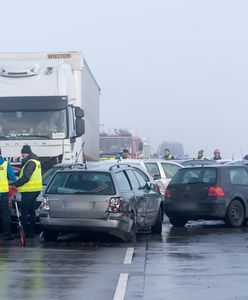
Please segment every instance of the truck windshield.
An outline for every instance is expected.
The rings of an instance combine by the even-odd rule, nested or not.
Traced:
[[[122,151],[124,149],[128,149],[130,154],[131,152],[132,154],[132,146],[131,139],[129,138],[122,138],[118,137],[114,138],[115,137],[110,138],[102,137],[100,139],[100,153],[103,154],[109,154],[118,153]]]
[[[16,139],[20,140],[21,139],[62,139],[66,138],[67,134],[67,114],[65,108],[64,110],[54,111],[36,111],[0,112],[0,139],[14,140]]]

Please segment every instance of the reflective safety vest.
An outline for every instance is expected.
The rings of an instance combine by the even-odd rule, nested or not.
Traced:
[[[166,157],[164,158],[167,160],[173,160],[173,156],[174,155],[170,154]]]
[[[7,170],[8,164],[6,161],[1,165],[0,166],[0,193],[7,193],[9,191],[8,180],[8,174]]]
[[[20,175],[21,178],[23,175],[23,171],[25,167],[28,162],[32,161],[34,162],[36,166],[35,169],[28,182],[18,188],[19,191],[22,192],[32,192],[41,191],[42,189],[42,178],[41,169],[41,165],[39,161],[34,159],[29,159],[31,160],[28,160],[21,170]]]

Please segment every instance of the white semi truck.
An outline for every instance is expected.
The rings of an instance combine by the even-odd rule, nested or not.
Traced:
[[[83,142],[85,159],[95,161],[99,159],[99,101],[100,89],[81,52],[64,52],[60,53],[0,53],[0,145],[3,156],[8,158],[14,164],[19,164],[21,147],[25,144],[30,145],[34,153],[39,156],[45,169],[57,163],[73,163],[78,156],[78,161],[83,160],[81,148]]]

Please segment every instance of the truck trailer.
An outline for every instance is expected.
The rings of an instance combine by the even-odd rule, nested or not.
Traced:
[[[0,53],[0,146],[3,154],[14,166],[21,163],[20,153],[22,146],[26,144],[30,145],[34,153],[38,155],[45,170],[57,163],[72,163],[78,158],[79,163],[83,158],[92,161],[99,161],[99,102],[100,88],[81,53],[82,52],[64,52],[60,53]],[[84,143],[84,151],[79,151]]]

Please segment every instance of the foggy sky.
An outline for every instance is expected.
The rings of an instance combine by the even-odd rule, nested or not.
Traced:
[[[156,0],[152,1],[138,0],[127,0],[123,1],[113,0],[70,1],[46,0],[38,1],[17,0],[1,2],[1,52],[81,50],[87,61],[101,88],[101,124],[106,128],[132,128],[140,135],[149,138],[154,152],[163,140],[182,141],[186,152],[193,157],[201,147],[206,150],[205,155],[211,158],[214,148],[221,148],[223,157],[230,158],[234,154],[236,159],[248,153],[247,123],[248,91],[248,39],[247,35],[248,21],[248,2],[239,0],[186,0]]]

